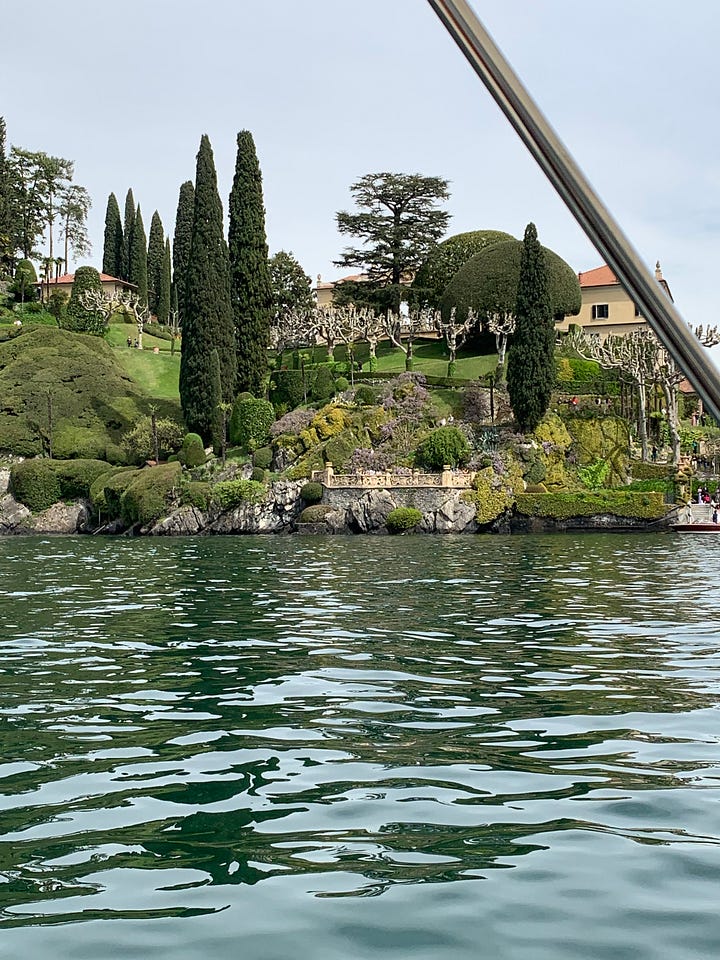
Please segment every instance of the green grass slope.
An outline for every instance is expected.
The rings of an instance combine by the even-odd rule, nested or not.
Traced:
[[[101,338],[46,327],[30,331],[0,345],[0,452],[26,456],[37,455],[47,451],[50,437],[50,406],[52,410],[52,447],[55,458],[91,458],[122,463],[124,456],[120,443],[123,433],[155,403],[159,415],[180,419],[179,405],[152,394],[132,379],[118,359],[117,352]],[[156,361],[159,357],[151,353],[150,357]]]

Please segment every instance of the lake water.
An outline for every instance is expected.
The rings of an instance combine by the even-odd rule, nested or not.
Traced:
[[[165,541],[84,538],[0,539],[0,957],[33,960],[411,960],[707,960],[720,954],[720,540],[669,534],[435,538],[202,538]]]

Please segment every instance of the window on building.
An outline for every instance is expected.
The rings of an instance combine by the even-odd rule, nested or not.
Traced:
[[[643,315],[641,309],[637,303],[635,303],[634,306],[634,315],[637,319],[637,317],[642,317]]]
[[[609,308],[608,304],[594,304],[592,307],[592,320],[603,320],[609,318]]]

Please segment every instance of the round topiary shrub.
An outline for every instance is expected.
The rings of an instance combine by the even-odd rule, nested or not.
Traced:
[[[376,405],[377,397],[377,391],[370,386],[363,384],[356,389],[354,400],[357,405],[368,406]]]
[[[289,411],[303,403],[305,393],[302,374],[300,370],[279,370],[272,374],[270,389],[270,398],[275,407],[286,406]]]
[[[267,477],[267,472],[265,469],[258,467],[254,467],[252,471],[250,479],[260,483],[264,483]]]
[[[470,457],[471,451],[467,440],[464,435],[457,427],[445,426],[432,431],[418,447],[416,457],[419,463],[430,469],[439,470],[445,465],[456,466],[466,463]]]
[[[303,510],[298,519],[298,524],[311,523],[318,523],[324,521],[327,514],[331,512],[333,508],[329,505],[323,504],[316,504],[307,507]]]
[[[229,424],[229,437],[231,445],[243,447],[252,450],[263,445],[269,435],[271,426],[275,420],[275,412],[271,403],[265,399],[244,395],[237,398],[233,406]]]
[[[28,460],[14,465],[11,470],[9,489],[15,499],[22,503],[34,513],[42,512],[61,499],[61,491],[60,482],[55,469],[53,461],[44,459],[38,460]]]
[[[350,386],[349,381],[344,376],[340,376],[335,382],[335,390],[338,392],[344,392],[348,390]]]
[[[254,451],[253,458],[253,463],[255,467],[264,470],[269,470],[272,464],[273,454],[272,448],[268,447],[260,447]]]
[[[307,504],[318,504],[322,499],[324,490],[322,484],[315,482],[309,482],[304,484],[300,491],[300,498]]]
[[[335,384],[333,372],[328,364],[321,365],[316,368],[310,391],[311,398],[314,400],[325,400],[332,396],[335,391]]]
[[[197,433],[189,433],[184,436],[182,447],[177,456],[181,463],[188,467],[192,468],[204,465],[206,461],[206,455],[202,439]]]
[[[388,531],[392,534],[397,534],[405,532],[414,528],[422,520],[422,513],[418,509],[411,507],[399,507],[389,512],[386,519],[386,524]]]

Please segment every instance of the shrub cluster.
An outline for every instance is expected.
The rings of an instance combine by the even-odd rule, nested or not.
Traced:
[[[327,514],[331,512],[333,508],[329,505],[325,504],[315,504],[305,508],[298,519],[298,524],[311,523],[318,523],[323,521]]]
[[[179,485],[182,469],[179,462],[162,464],[137,470],[131,476],[120,498],[120,515],[123,521],[129,525],[139,523],[145,526],[161,518],[166,512],[170,501]]]
[[[300,497],[305,503],[310,505],[319,503],[322,499],[323,495],[323,488],[322,484],[315,482],[309,482],[304,484],[300,491]]]
[[[422,520],[422,513],[418,509],[411,507],[399,507],[387,513],[386,524],[388,531],[392,534],[397,534],[405,532],[414,528]]]
[[[253,461],[254,467],[263,470],[269,470],[272,464],[273,454],[272,448],[267,446],[256,449],[253,454]]]
[[[252,450],[262,445],[269,436],[271,427],[275,419],[275,413],[272,404],[267,400],[244,394],[238,397],[234,403],[229,423],[229,435],[230,443],[234,446],[240,446]]]
[[[438,428],[430,433],[418,447],[416,457],[419,463],[430,469],[437,470],[442,469],[443,465],[457,466],[466,463],[470,457],[471,451],[467,439],[457,427],[447,426]]]
[[[201,436],[195,433],[187,433],[183,439],[182,446],[178,454],[178,458],[181,463],[188,467],[193,468],[204,465],[206,461],[206,456],[203,442]]]
[[[64,461],[45,459],[34,459],[24,461],[13,466],[10,478],[10,489],[16,499],[35,513],[44,511],[57,502],[64,499],[76,499],[89,497],[91,488],[96,479],[110,470],[110,464],[97,460],[78,460]]]
[[[264,484],[251,479],[238,479],[236,480],[222,481],[215,485],[212,491],[212,501],[222,510],[232,509],[245,503],[258,503],[264,499],[266,492]]]
[[[598,490],[585,493],[556,492],[543,494],[529,493],[517,494],[517,512],[526,516],[565,519],[598,515],[610,515],[624,518],[647,519],[658,519],[664,516],[666,512],[663,495],[656,492],[628,492],[617,490]]]

